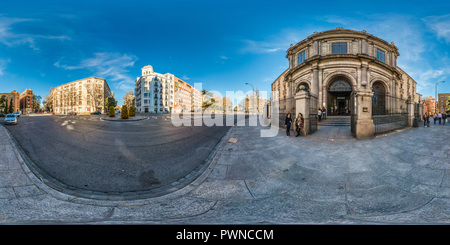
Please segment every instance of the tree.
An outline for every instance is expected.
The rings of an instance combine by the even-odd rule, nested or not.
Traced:
[[[117,103],[117,99],[116,101],[115,98],[112,96],[108,97],[105,100],[105,108],[110,108],[112,105],[112,107],[116,107]]]
[[[135,97],[132,91],[128,91],[128,93],[127,91],[123,98],[124,100],[124,105],[126,105],[129,109],[130,107],[135,105]]]
[[[128,113],[130,117],[133,116],[137,115],[136,114],[135,111],[135,107],[134,106],[130,106],[129,111]]]
[[[0,111],[4,112],[5,114],[6,112],[6,107],[7,109],[6,105],[7,107],[6,103],[7,105],[6,96],[4,95],[0,95]]]
[[[93,83],[88,83],[83,85],[85,86],[87,93],[87,101],[90,106],[96,111],[101,104],[104,103],[103,98],[103,92],[102,85],[95,82]]]
[[[109,109],[109,117],[115,117],[115,110],[114,106],[110,106]]]
[[[121,118],[123,119],[127,119],[129,115],[128,114],[127,106],[125,105],[123,105],[121,111]]]
[[[5,110],[5,114],[9,114],[8,100],[6,98],[5,100],[5,108],[4,106]]]
[[[13,97],[11,97],[9,108],[9,113],[13,113],[14,112],[13,101]]]
[[[203,89],[201,92],[202,92],[202,109],[204,110],[213,105],[214,105],[215,101],[214,94],[212,92],[208,91],[207,91]]]

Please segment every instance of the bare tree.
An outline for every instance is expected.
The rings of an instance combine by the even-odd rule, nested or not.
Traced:
[[[124,105],[126,105],[129,109],[131,106],[135,106],[135,97],[133,91],[130,91],[126,92],[126,93],[123,98],[124,100]]]
[[[99,84],[95,82],[91,83],[90,84],[89,82],[84,85],[86,87],[87,95],[87,102],[94,110],[98,110],[98,107],[102,105],[103,105],[103,87]]]

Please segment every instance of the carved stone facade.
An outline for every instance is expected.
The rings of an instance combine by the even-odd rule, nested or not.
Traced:
[[[380,107],[393,103],[391,98],[400,98],[415,103],[420,103],[422,99],[416,90],[417,84],[411,77],[397,66],[398,49],[393,42],[389,43],[364,31],[357,31],[338,28],[322,32],[317,32],[289,48],[286,57],[289,61],[289,66],[272,84],[272,91],[279,91],[280,105],[280,114],[284,117],[288,112],[297,114],[299,110],[296,106],[296,96],[303,92],[315,98],[317,108],[326,108],[328,115],[349,115],[357,113],[357,100],[353,100],[357,94],[373,97],[374,104]],[[403,105],[394,105],[383,110],[385,111],[393,110]],[[367,108],[368,104],[363,110],[372,116],[372,108]],[[381,99],[372,95],[382,93]],[[303,113],[309,114],[304,108]],[[350,110],[354,105],[354,111]],[[360,114],[359,119],[364,118]]]

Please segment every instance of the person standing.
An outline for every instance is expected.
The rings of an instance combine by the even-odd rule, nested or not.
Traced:
[[[426,120],[427,126],[425,127],[429,127],[430,125],[430,114],[426,113]]]
[[[439,120],[439,126],[441,124],[442,114],[439,112],[437,116],[438,122]]]
[[[320,123],[322,115],[322,111],[319,107],[318,112],[318,120]]]
[[[322,119],[326,119],[326,111],[325,107],[322,107]]]
[[[296,137],[298,137],[300,134],[301,128],[303,128],[304,124],[304,119],[301,113],[299,113],[295,120],[295,124],[297,133]]]
[[[447,115],[444,111],[442,115],[443,121],[443,125],[445,125],[447,119]]]
[[[433,115],[434,124],[436,124],[437,115],[435,112]]]
[[[285,120],[286,134],[287,137],[290,137],[290,131],[292,120],[291,115],[289,112],[286,116]]]
[[[422,116],[424,124],[424,127],[427,127],[427,117],[428,113],[426,111],[423,116]]]

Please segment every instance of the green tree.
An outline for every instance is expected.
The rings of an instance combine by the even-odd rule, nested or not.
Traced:
[[[13,97],[11,97],[9,108],[9,113],[13,113],[14,111],[13,101]]]
[[[111,106],[116,107],[117,103],[117,102],[113,96],[109,96],[111,97],[107,97],[105,100],[105,108],[110,108]]]
[[[6,98],[5,100],[5,108],[4,106],[5,110],[5,114],[9,114],[8,100]]]
[[[135,108],[134,106],[130,106],[129,111],[129,113],[128,113],[130,117],[133,116],[135,116],[136,115]]]
[[[126,105],[123,105],[121,111],[121,118],[123,119],[127,119],[129,117],[127,107]]]
[[[108,112],[109,117],[115,117],[115,110],[114,106],[110,106],[109,109],[109,114]]]
[[[1,95],[0,98],[0,111],[6,114],[6,97],[5,95]]]

